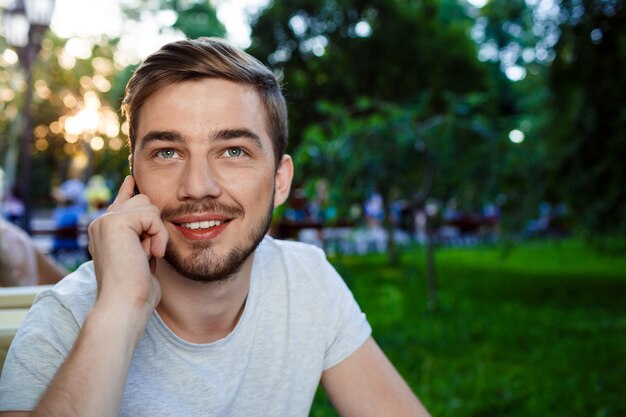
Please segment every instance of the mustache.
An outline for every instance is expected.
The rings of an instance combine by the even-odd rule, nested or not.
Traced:
[[[213,200],[207,200],[206,202],[183,204],[177,207],[165,208],[161,211],[161,218],[164,220],[169,220],[186,215],[208,213],[206,212],[214,213],[228,217],[235,217],[243,215],[243,211],[240,207],[226,204]]]

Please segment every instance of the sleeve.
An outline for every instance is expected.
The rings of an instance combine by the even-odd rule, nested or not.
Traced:
[[[34,409],[37,403],[50,383],[56,372],[69,354],[78,335],[80,329],[76,320],[70,311],[60,303],[58,299],[52,295],[46,295],[38,299],[28,312],[15,337],[8,352],[0,380],[0,411],[28,411]]]
[[[338,364],[355,352],[370,336],[372,332],[371,327],[356,301],[352,293],[343,280],[326,259],[323,268],[328,287],[329,305],[327,344],[324,362],[324,371]]]

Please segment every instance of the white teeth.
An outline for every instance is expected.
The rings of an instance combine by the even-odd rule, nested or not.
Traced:
[[[205,221],[197,222],[185,223],[181,224],[181,226],[192,230],[205,229],[211,228],[222,224],[224,222],[216,220],[212,220],[210,221]]]

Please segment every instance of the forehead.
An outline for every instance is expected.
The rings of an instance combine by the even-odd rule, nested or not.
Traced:
[[[136,136],[138,141],[148,132],[156,130],[162,131],[175,130],[186,136],[204,135],[208,132],[226,129],[247,129],[253,132],[263,139],[269,141],[265,110],[259,94],[252,87],[226,80],[213,78],[200,79],[202,80],[185,81],[169,85],[159,89],[148,98],[139,111],[137,118]]]

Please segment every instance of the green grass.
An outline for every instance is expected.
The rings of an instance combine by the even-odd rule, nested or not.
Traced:
[[[439,293],[437,310],[429,311],[423,251],[419,248],[406,251],[399,266],[390,266],[384,255],[336,258],[332,261],[351,287],[374,329],[374,336],[395,365],[434,416],[626,416],[626,403],[622,398],[626,390],[626,255],[604,254],[577,241],[525,243],[514,247],[507,253],[500,247],[463,248],[441,248],[436,253]],[[321,391],[311,411],[312,416],[337,416]]]

